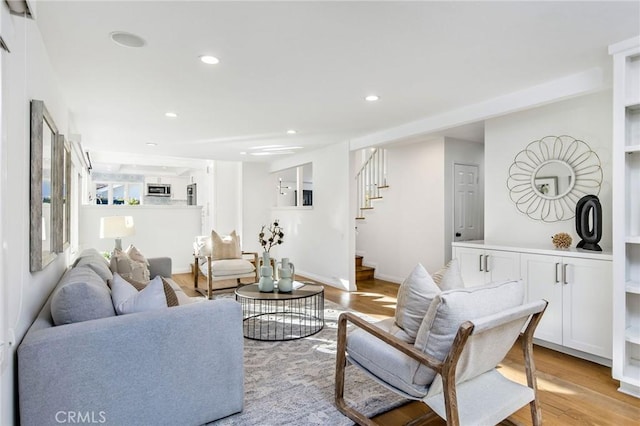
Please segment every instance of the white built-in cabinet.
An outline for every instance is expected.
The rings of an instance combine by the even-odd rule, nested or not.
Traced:
[[[605,358],[612,359],[612,285],[611,281],[612,265],[611,261],[525,253],[521,253],[521,275],[526,284],[528,301],[543,299],[547,300],[549,304],[536,330],[535,338]]]
[[[514,252],[465,247],[456,247],[454,256],[458,259],[461,269],[462,277],[466,287],[470,287],[502,280],[515,279],[520,276],[520,271],[519,254]]]
[[[551,347],[607,365],[612,357],[612,254],[607,252],[593,252],[575,249],[559,250],[548,248],[517,247],[506,245],[487,244],[482,241],[452,243],[452,256],[459,261],[463,279],[466,287],[509,279],[523,279],[526,287],[526,297],[528,301],[544,299],[550,302],[536,331],[535,338],[538,343],[549,343]]]
[[[614,263],[613,268],[614,294],[613,377],[620,381],[620,391],[640,398],[640,35],[609,47],[609,53],[613,55],[614,73],[613,118],[613,180],[612,184],[613,212],[613,241]]]

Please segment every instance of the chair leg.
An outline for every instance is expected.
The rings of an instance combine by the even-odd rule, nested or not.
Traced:
[[[336,360],[335,387],[335,403],[339,411],[358,424],[362,426],[374,426],[375,422],[365,416],[348,405],[344,398],[344,390],[346,359],[346,316],[340,315],[338,322],[338,336]]]
[[[212,280],[212,269],[211,258],[209,257],[207,258],[208,268],[208,277],[207,275],[208,282],[208,286],[207,297],[210,301],[211,300],[213,295]]]

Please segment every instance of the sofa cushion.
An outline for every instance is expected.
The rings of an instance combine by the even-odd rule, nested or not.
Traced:
[[[76,267],[67,271],[54,291],[51,297],[51,315],[55,325],[68,324],[107,317],[116,316],[111,300],[111,296],[108,288],[104,283],[101,277],[96,274],[93,269],[85,265]]]
[[[461,273],[458,260],[454,258],[443,268],[432,275],[434,281],[442,291],[450,290],[460,288],[464,288],[464,284]]]
[[[97,253],[79,257],[74,264],[74,267],[86,266],[92,269],[106,283],[107,281],[112,279],[112,273],[106,260],[103,256],[96,252]]]
[[[167,305],[169,307],[179,306],[179,301],[175,291],[171,285],[165,278],[161,277],[163,284],[163,289]],[[130,278],[122,277],[124,279],[133,286],[136,290],[141,291],[150,283],[148,282],[144,282],[136,281]]]
[[[134,313],[167,308],[166,298],[164,292],[164,287],[161,276],[157,276],[146,285],[142,290],[138,291],[133,285],[128,282],[118,274],[115,273],[111,285],[113,306],[118,315]]]
[[[519,280],[492,283],[482,286],[445,291],[435,297],[420,327],[415,343],[415,347],[438,360],[444,360],[452,344],[459,327],[464,321],[472,321],[478,318],[497,313],[504,310],[521,305],[524,300],[525,291],[523,282]],[[414,384],[421,385],[427,385],[431,383],[436,375],[434,371],[422,365],[416,373]]]
[[[441,292],[440,290],[424,267],[420,264],[418,264],[400,286],[398,290],[395,317],[395,322],[398,327],[402,328],[411,339],[411,343],[415,339],[423,319],[434,297]]]
[[[232,231],[230,235],[222,237],[214,230],[212,230],[211,238],[213,247],[212,256],[212,260],[233,259],[242,259],[242,252],[240,246],[240,241],[235,231]]]

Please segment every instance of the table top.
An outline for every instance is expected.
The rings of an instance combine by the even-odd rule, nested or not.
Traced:
[[[235,294],[241,297],[246,298],[260,300],[279,300],[298,299],[313,296],[323,292],[324,290],[323,286],[312,284],[304,284],[303,286],[288,293],[281,293],[277,292],[277,288],[274,292],[260,292],[257,283],[240,287],[235,290]]]

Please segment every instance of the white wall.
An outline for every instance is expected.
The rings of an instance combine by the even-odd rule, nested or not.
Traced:
[[[444,205],[445,209],[444,216],[444,262],[447,263],[451,258],[451,244],[453,240],[454,228],[454,200],[455,186],[454,164],[478,165],[479,180],[478,185],[479,191],[478,196],[479,200],[478,211],[480,215],[479,222],[481,235],[483,231],[484,215],[484,144],[477,142],[473,142],[446,137],[445,140],[445,169],[444,174],[445,200]]]
[[[390,188],[382,190],[382,199],[373,201],[374,209],[365,211],[363,215],[366,219],[357,221],[356,251],[364,257],[364,264],[376,267],[376,277],[393,282],[401,282],[408,275],[418,262],[422,263],[428,271],[434,272],[442,267],[445,261],[445,241],[443,228],[445,221],[445,187],[444,183],[445,165],[445,138],[437,138],[398,147],[392,146],[387,149],[387,180]]]
[[[86,205],[81,207],[79,225],[80,246],[84,249],[92,247],[100,251],[112,252],[115,244],[115,239],[103,239],[99,238],[100,218],[107,216],[133,216],[136,234],[122,239],[122,247],[126,248],[131,244],[135,245],[145,257],[172,257],[172,273],[186,273],[191,271],[190,265],[193,261],[193,244],[195,236],[201,235],[201,206],[128,206],[124,205],[112,206]]]
[[[235,230],[241,235],[244,233],[242,227],[242,163],[231,161],[215,161],[213,167],[213,198],[211,207],[212,215],[212,228],[221,234],[228,234]]]
[[[546,223],[534,220],[519,212],[510,198],[506,184],[509,168],[518,152],[525,148],[528,143],[550,135],[568,135],[586,142],[600,156],[603,172],[603,184],[599,195],[603,212],[603,229],[601,245],[603,249],[611,247],[611,175],[612,91],[606,91],[488,120],[485,124],[485,167],[487,171],[485,178],[485,240],[494,242],[511,243],[522,245],[539,245],[551,247],[551,236],[558,232],[567,232],[573,237],[574,245],[579,241],[575,228],[575,219],[554,223]]]
[[[271,210],[275,200],[274,195],[277,190],[269,172],[269,165],[266,163],[256,163],[248,162],[242,164],[242,184],[243,188],[242,211],[242,217],[243,233],[241,234],[242,242],[242,249],[245,251],[262,253],[262,248],[258,242],[258,235],[262,225],[266,225],[270,223],[271,219]]]
[[[2,275],[0,279],[0,293],[3,300],[2,313],[6,329],[3,334],[9,335],[9,329],[15,334],[16,342],[20,342],[57,281],[64,272],[67,262],[67,253],[62,253],[41,272],[29,273],[29,231],[30,129],[29,120],[31,99],[42,99],[60,131],[68,135],[70,131],[67,107],[52,69],[35,21],[8,15],[5,2],[0,2],[2,17],[2,36],[9,45],[11,53],[2,52],[2,128],[0,176],[0,203],[2,222]],[[1,404],[0,425],[17,424],[16,353],[17,346],[15,343],[5,354],[5,361],[0,368],[0,384]]]
[[[350,155],[348,142],[343,142],[313,151],[282,159],[271,164],[270,171],[274,172],[307,163],[313,163],[313,207],[284,207],[271,209],[272,219],[278,218],[285,231],[285,242],[272,251],[272,257],[289,257],[296,267],[296,272],[327,284],[347,290],[355,290],[354,254],[352,242],[354,225],[353,211],[350,207]]]

